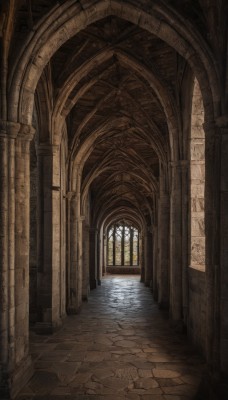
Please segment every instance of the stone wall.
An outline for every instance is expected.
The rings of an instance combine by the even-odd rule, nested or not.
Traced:
[[[206,348],[205,338],[206,332],[206,301],[205,296],[206,284],[205,273],[189,267],[188,273],[189,279],[189,311],[188,330],[188,334],[194,344],[199,348],[201,352],[205,354]]]
[[[191,198],[190,213],[191,233],[190,256],[190,266],[199,270],[205,271],[205,227],[204,204],[205,180],[205,135],[203,127],[204,119],[204,109],[202,97],[198,82],[195,78],[192,105],[191,131],[190,146],[190,165],[191,187]]]

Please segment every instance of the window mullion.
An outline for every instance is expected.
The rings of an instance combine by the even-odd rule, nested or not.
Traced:
[[[130,228],[130,264],[132,267],[133,263],[133,230],[134,229]]]
[[[116,227],[114,224],[113,237],[113,265],[116,265]]]
[[[121,263],[124,267],[125,263],[124,265],[125,259],[124,251],[125,237],[125,226],[123,226],[122,234],[121,243]]]

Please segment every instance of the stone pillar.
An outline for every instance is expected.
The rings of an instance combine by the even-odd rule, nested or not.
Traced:
[[[102,275],[104,276],[106,272],[107,262],[107,240],[106,235],[103,235],[103,268]]]
[[[90,228],[90,288],[91,290],[96,288],[97,284],[97,240],[98,232],[96,228]]]
[[[190,187],[189,182],[189,163],[186,161],[182,161],[181,175],[182,183],[181,181],[182,193],[182,243],[181,242],[182,250],[182,303],[183,321],[186,327],[188,325],[189,311],[189,278],[188,274],[189,262],[189,191]]]
[[[170,239],[170,233],[169,229],[170,223],[170,199],[168,194],[164,192],[161,187],[160,194],[158,204],[158,262],[158,302],[160,308],[168,308],[169,304],[169,272],[170,265],[169,261]]]
[[[172,170],[171,185],[171,192],[170,215],[170,316],[174,325],[182,321],[182,166],[180,161],[176,163],[172,163],[171,170]]]
[[[205,135],[205,208],[206,264],[206,317],[207,321],[206,344],[207,361],[215,373],[221,371],[225,378],[227,378],[228,364],[228,340],[227,336],[228,326],[228,320],[227,316],[228,308],[227,283],[228,282],[227,265],[227,254],[228,220],[227,216],[228,182],[227,173],[228,163],[227,159],[228,151],[228,116],[223,116],[218,119],[216,125],[212,122],[204,123]]]
[[[0,216],[0,242],[1,264],[0,272],[1,276],[0,282],[1,286],[0,297],[0,398],[4,399],[15,396],[31,376],[33,372],[32,363],[29,354],[28,332],[29,324],[29,222],[29,190],[30,186],[29,173],[29,146],[34,130],[31,126],[17,124],[4,121],[0,121],[0,205],[1,209]]]
[[[141,282],[145,283],[145,234],[143,233],[141,233],[139,237],[139,264],[141,267]]]
[[[97,281],[98,285],[101,285],[102,275],[102,249],[101,236],[98,231],[97,238]]]
[[[60,162],[60,220],[60,276],[59,274],[60,282],[60,313],[62,320],[66,315],[66,263],[67,265],[66,258],[66,229],[67,225],[66,220],[66,170],[65,147],[65,143],[63,139],[61,146],[60,155],[61,153]]]
[[[60,283],[60,253],[61,249],[60,230],[60,167],[59,150],[57,146],[45,145],[40,145],[37,150],[38,164],[38,248],[37,252],[38,256],[38,278],[37,299],[38,321],[36,325],[36,329],[37,333],[51,333],[59,327],[62,322],[61,318]]]
[[[214,361],[214,349],[216,333],[218,329],[218,319],[216,322],[215,313],[216,305],[217,301],[216,296],[216,280],[218,283],[218,267],[220,262],[218,258],[219,248],[216,244],[219,240],[219,197],[219,190],[218,186],[220,173],[220,159],[220,154],[216,155],[216,126],[212,123],[204,123],[205,137],[205,265],[206,287],[205,293],[206,299],[206,335],[205,339],[206,343],[206,355],[208,363],[211,368]]]
[[[158,267],[158,229],[156,224],[154,222],[153,229],[153,276],[152,287],[154,300],[157,301],[158,299],[158,283],[157,279]]]
[[[83,275],[82,294],[82,299],[84,300],[88,300],[88,295],[90,290],[89,281],[89,226],[85,221],[83,224],[83,271]]]
[[[151,228],[148,227],[147,233],[145,237],[146,241],[145,239],[145,286],[150,286],[151,282],[153,279],[153,242]]]
[[[70,202],[70,254],[69,277],[69,295],[67,309],[68,314],[75,314],[79,313],[81,308],[82,302],[82,263],[83,259],[82,244],[83,234],[82,230],[82,226],[84,218],[80,216],[80,193],[73,193]]]
[[[220,137],[217,137],[217,144],[222,147],[220,148],[221,153],[221,192],[220,229],[220,257],[221,267],[220,278],[219,275],[219,270],[217,264],[215,267],[215,289],[216,293],[215,314],[215,321],[217,325],[219,321],[218,317],[220,312],[220,337],[215,338],[214,349],[216,355],[217,345],[220,345],[219,357],[220,355],[220,369],[225,378],[227,384],[228,372],[228,289],[228,233],[228,116],[221,121],[219,121],[220,129]],[[218,329],[216,332],[218,337]],[[218,310],[218,305],[220,306]]]
[[[15,354],[16,364],[23,360],[24,356],[28,354],[29,342],[28,344],[29,322],[29,230],[30,182],[30,141],[34,132],[29,126],[22,125],[16,140],[15,155],[15,284],[15,334],[16,338],[15,343]]]
[[[99,244],[100,248],[99,253],[99,265],[100,271],[99,269],[99,274],[100,282],[104,273],[105,257],[104,239],[104,232],[103,227],[101,227],[100,232],[100,240]]]

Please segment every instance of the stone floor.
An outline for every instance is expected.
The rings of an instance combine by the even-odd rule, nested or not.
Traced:
[[[203,362],[186,341],[186,337],[175,333],[169,328],[169,323],[153,301],[150,289],[145,287],[139,280],[138,276],[121,276],[107,276],[102,282],[102,286],[91,293],[88,303],[84,303],[81,315],[67,317],[63,328],[52,336],[45,336],[31,335],[31,352],[34,360],[35,374],[28,384],[19,395],[17,399],[34,400],[52,400],[56,399],[93,400],[185,400],[194,399],[204,367]]]

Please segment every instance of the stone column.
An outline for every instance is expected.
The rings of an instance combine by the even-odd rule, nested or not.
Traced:
[[[12,326],[11,329],[14,330],[14,315],[15,309],[14,286],[14,282],[12,282],[12,287],[10,287],[9,276],[9,233],[9,220],[13,226],[13,233],[14,231],[14,212],[10,217],[9,202],[8,204],[9,192],[8,184],[9,178],[9,161],[8,156],[9,140],[15,142],[14,138],[18,132],[19,126],[13,138],[10,140],[8,129],[8,125],[6,121],[0,121],[0,201],[0,252],[1,256],[0,279],[0,365],[1,369],[0,382],[0,393],[3,398],[9,393],[9,385],[7,385],[9,364],[14,360],[14,345],[15,333],[12,331],[11,344],[9,342],[9,314],[11,313]],[[11,307],[9,303],[9,289],[12,292]],[[11,194],[13,197],[13,204],[12,211],[14,211],[14,189]],[[12,245],[12,253],[14,256],[14,239]],[[14,175],[14,153],[13,155],[13,173]],[[12,271],[11,278],[12,276],[14,281],[14,272]],[[7,351],[10,344],[10,355]],[[13,270],[14,268],[14,258],[13,260]],[[14,180],[13,182],[13,189],[14,187]]]
[[[99,262],[99,275],[98,279],[99,279],[101,285],[102,275],[103,277],[104,261],[104,235],[103,226],[100,231],[100,237],[99,244],[100,242],[99,249],[100,253]]]
[[[16,140],[15,155],[15,284],[15,334],[16,338],[15,343],[15,359],[17,364],[21,361],[28,352],[29,342],[28,344],[29,324],[29,226],[30,186],[30,141],[34,132],[34,129],[31,133],[31,127],[23,125],[21,125],[19,133]]]
[[[206,287],[205,293],[206,301],[206,335],[205,339],[206,345],[206,355],[208,363],[212,368],[214,361],[215,353],[214,349],[215,343],[215,337],[218,336],[218,318],[216,322],[215,314],[216,304],[219,301],[216,298],[216,280],[218,282],[218,268],[220,263],[219,258],[219,217],[219,206],[220,208],[219,191],[220,161],[220,148],[216,150],[217,145],[216,142],[216,127],[214,123],[204,123],[205,137],[205,265]],[[219,149],[219,152],[216,156],[216,154]]]
[[[107,240],[106,235],[103,235],[103,268],[102,275],[104,276],[106,272],[107,262]]]
[[[60,161],[60,273],[59,277],[60,283],[60,313],[62,320],[66,315],[66,263],[67,265],[66,256],[67,256],[66,251],[66,229],[67,225],[66,216],[66,170],[65,149],[65,145],[64,141],[62,141],[60,153],[61,154]]]
[[[90,228],[90,288],[91,290],[96,288],[97,284],[97,242],[98,232],[96,228]]]
[[[2,263],[0,271],[1,275],[1,293],[0,298],[1,314],[0,355],[0,364],[1,368],[0,381],[0,395],[2,399],[14,397],[32,375],[33,371],[31,359],[29,355],[29,344],[28,340],[29,326],[29,209],[30,169],[29,158],[30,142],[35,130],[30,126],[1,121],[0,150],[0,160],[1,166],[0,171],[0,195],[1,199],[0,226],[1,231],[0,240],[0,248]]]
[[[180,323],[182,320],[182,165],[180,161],[176,163],[172,163],[171,170],[172,170],[171,183],[171,192],[170,215],[170,316],[174,324]]]
[[[88,300],[89,290],[90,290],[89,283],[89,226],[85,221],[83,224],[83,270],[82,268],[83,273],[83,277],[82,294],[82,299],[84,300]]]
[[[158,283],[157,279],[158,267],[158,230],[157,226],[154,221],[153,230],[153,278],[152,285],[153,297],[156,302],[158,299]]]
[[[159,307],[164,308],[168,308],[169,304],[169,273],[170,265],[169,261],[170,239],[170,233],[169,229],[170,223],[170,199],[168,194],[161,187],[159,199],[158,204],[158,250],[159,248],[158,255],[158,299]]]
[[[189,311],[189,278],[188,274],[189,262],[189,206],[189,191],[190,187],[189,182],[189,163],[186,161],[182,161],[181,175],[182,183],[181,181],[182,193],[182,244],[181,242],[182,250],[182,303],[183,321],[186,327],[188,325]]]
[[[221,179],[220,183],[221,185],[220,222],[221,220],[220,229],[220,257],[221,267],[220,278],[219,275],[219,270],[218,265],[216,262],[215,271],[215,290],[216,294],[215,301],[215,316],[214,320],[217,326],[220,321],[220,338],[218,335],[218,329],[215,331],[216,335],[214,343],[214,353],[216,354],[217,347],[219,344],[220,367],[222,374],[223,374],[227,385],[228,369],[228,289],[228,233],[228,116],[222,120],[218,121],[220,128],[220,137],[217,137],[217,145],[221,144]],[[220,313],[220,320],[218,318]],[[216,150],[218,151],[218,145]]]
[[[188,166],[189,164],[187,160],[181,160],[171,164],[171,187],[170,210],[170,316],[174,325],[180,325],[182,327],[183,321],[187,322],[188,312],[188,254],[187,250],[188,246],[188,192],[189,188],[188,181]]]
[[[59,147],[50,145],[40,145],[37,151],[38,163],[38,252],[38,286],[37,290],[38,312],[38,321],[36,325],[36,329],[37,333],[51,333],[62,324],[61,315],[60,286],[60,253],[61,249],[60,230],[60,168]]]
[[[21,364],[20,369],[17,369],[12,384],[12,392],[17,391],[17,385],[21,385],[27,381],[31,375],[31,360],[29,354],[29,231],[30,209],[30,142],[34,134],[34,130],[31,126],[21,125],[15,144],[15,363],[17,367]]]
[[[145,239],[145,286],[150,286],[151,282],[153,279],[153,242],[151,229],[152,228],[148,227],[147,233],[145,237],[146,241]]]
[[[98,231],[97,236],[97,281],[98,285],[101,285],[102,275],[102,252],[101,237]]]
[[[141,282],[145,283],[145,234],[144,232],[140,234],[139,239],[139,264],[141,267]]]
[[[82,241],[83,235],[82,230],[82,226],[84,218],[80,216],[80,194],[74,192],[71,196],[70,205],[70,254],[69,277],[69,295],[67,309],[68,314],[76,314],[80,312],[82,301],[82,262],[83,258],[82,245]]]

